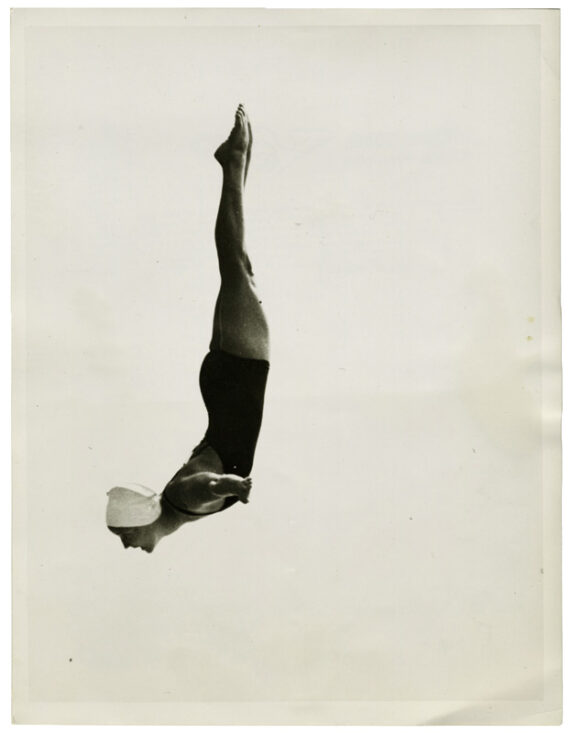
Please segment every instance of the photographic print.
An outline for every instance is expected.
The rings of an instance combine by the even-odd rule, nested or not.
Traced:
[[[560,420],[559,12],[555,10],[455,11],[303,10],[17,10],[12,11],[13,369],[13,714],[16,724],[556,724],[561,721]]]

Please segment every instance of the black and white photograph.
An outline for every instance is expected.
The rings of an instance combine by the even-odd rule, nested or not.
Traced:
[[[11,12],[12,297],[13,721],[24,724],[279,725],[559,725],[562,714],[561,570],[560,21],[559,10],[17,9]]]

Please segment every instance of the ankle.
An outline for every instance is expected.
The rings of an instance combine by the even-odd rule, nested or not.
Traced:
[[[233,149],[228,152],[223,163],[223,168],[234,169],[244,170],[247,156],[245,152],[240,151]]]

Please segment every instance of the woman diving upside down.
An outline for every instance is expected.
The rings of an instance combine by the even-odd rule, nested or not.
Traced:
[[[108,491],[107,527],[120,537],[125,548],[137,547],[151,553],[160,539],[187,523],[224,510],[239,501],[247,504],[252,484],[250,474],[262,419],[265,390],[269,367],[269,332],[266,318],[256,291],[253,272],[244,241],[243,191],[250,161],[252,141],[251,125],[242,104],[236,111],[234,126],[228,138],[214,153],[223,170],[223,183],[215,230],[215,238],[221,282],[214,313],[212,341],[200,371],[200,388],[208,413],[208,427],[204,438],[194,449],[189,459],[167,484],[160,496],[142,487],[135,489],[116,487]]]

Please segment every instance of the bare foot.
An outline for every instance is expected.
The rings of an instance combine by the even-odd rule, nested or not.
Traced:
[[[216,479],[211,481],[210,485],[215,494],[221,497],[232,496],[237,496],[240,501],[247,504],[249,500],[249,496],[252,486],[252,481],[251,477],[243,478],[239,476],[231,474],[225,474]]]
[[[217,161],[225,168],[230,165],[244,166],[244,183],[247,175],[251,153],[252,139],[251,126],[243,105],[241,103],[236,112],[234,126],[227,140],[218,147],[214,154]]]

